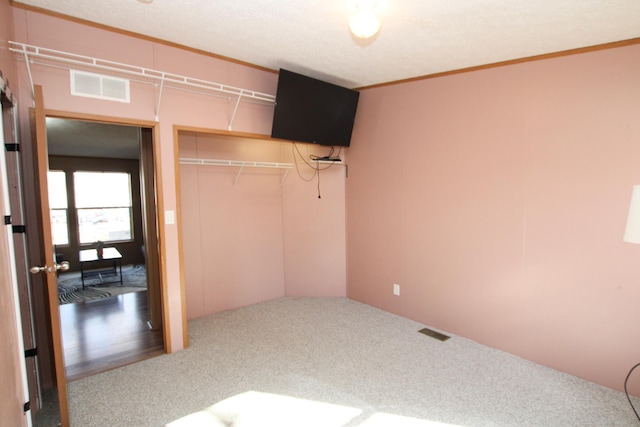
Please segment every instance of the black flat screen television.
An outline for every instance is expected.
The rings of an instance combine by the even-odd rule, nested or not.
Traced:
[[[280,68],[278,81],[272,130],[271,136],[274,138],[311,143],[327,146],[349,146],[351,138],[359,96],[359,92],[289,71]]]

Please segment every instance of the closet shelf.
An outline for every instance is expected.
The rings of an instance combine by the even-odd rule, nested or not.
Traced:
[[[9,40],[9,50],[25,61],[32,87],[33,83],[31,68],[31,64],[36,64],[66,69],[70,70],[76,68],[96,70],[127,77],[138,82],[152,84],[159,87],[156,111],[156,122],[158,119],[160,102],[163,88],[169,88],[209,95],[215,95],[235,100],[235,108],[229,124],[230,131],[240,102],[251,102],[271,106],[275,105],[275,96],[255,91],[181,75],[87,56],[30,45]]]
[[[289,169],[293,168],[294,165],[290,163],[264,162],[239,161],[235,160],[202,159],[196,158],[180,158],[179,161],[182,164],[208,165],[217,166],[240,166],[268,168]]]
[[[189,158],[179,158],[179,163],[189,165],[217,166],[238,167],[240,168],[232,186],[235,187],[244,168],[246,167],[263,168],[286,169],[281,181],[281,185],[284,184],[290,169],[291,169],[295,166],[291,163],[269,162],[259,162],[245,161],[229,160],[211,159]]]

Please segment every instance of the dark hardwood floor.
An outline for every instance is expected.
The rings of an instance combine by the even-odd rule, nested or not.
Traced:
[[[147,323],[147,291],[141,291],[85,302],[61,305],[60,312],[67,381],[71,381],[158,355],[164,353],[162,330],[151,330]]]

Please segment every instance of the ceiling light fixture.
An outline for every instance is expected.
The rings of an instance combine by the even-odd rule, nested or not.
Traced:
[[[365,39],[372,37],[377,34],[381,26],[381,22],[378,15],[380,11],[380,1],[376,0],[355,0],[355,12],[349,20],[349,26],[351,33],[357,37]]]

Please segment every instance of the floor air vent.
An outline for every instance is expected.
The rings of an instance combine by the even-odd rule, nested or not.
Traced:
[[[433,330],[426,328],[424,328],[418,331],[418,332],[441,341],[445,341],[449,339],[450,337],[448,336]]]
[[[71,90],[71,94],[77,96],[89,97],[93,98],[130,103],[130,84],[129,80],[110,76],[85,72],[74,70],[70,70]]]

